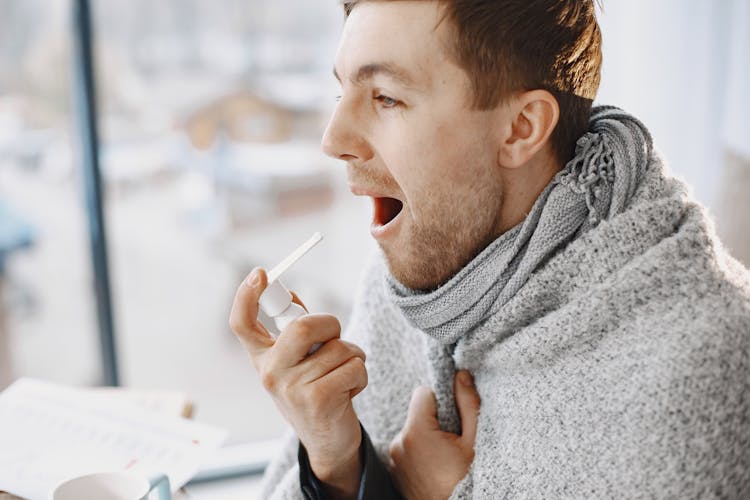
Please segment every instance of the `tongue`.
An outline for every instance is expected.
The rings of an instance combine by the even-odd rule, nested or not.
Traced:
[[[385,225],[392,221],[400,212],[403,207],[403,203],[399,200],[392,198],[376,198],[375,219],[379,225]]]

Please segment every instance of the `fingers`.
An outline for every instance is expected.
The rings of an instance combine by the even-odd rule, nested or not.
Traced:
[[[456,402],[460,415],[462,428],[461,439],[464,443],[473,447],[476,435],[478,417],[480,406],[480,397],[473,382],[473,378],[468,370],[461,370],[456,373],[454,384],[454,389]]]
[[[420,386],[414,390],[409,405],[405,424],[403,428],[391,442],[389,448],[389,455],[392,463],[391,470],[404,459],[409,450],[414,450],[416,446],[422,444],[426,436],[426,432],[435,431],[442,433],[437,420],[437,412],[435,396],[432,390],[426,386]]]
[[[349,393],[350,398],[352,393],[356,394],[360,392],[367,386],[368,378],[366,367],[363,359],[359,357],[352,357],[342,364],[322,377],[313,382],[312,385],[318,388],[324,393],[334,395],[328,388],[335,387],[340,391]]]
[[[389,445],[388,456],[389,454],[389,462],[388,466],[392,476],[396,470],[396,462],[400,460],[403,456],[405,452],[403,445],[403,433],[399,432],[394,438]]]
[[[326,342],[340,337],[341,329],[340,323],[334,316],[326,314],[309,314],[300,317],[289,324],[276,339],[275,352],[275,362],[282,366],[294,366],[306,357],[314,344]]]
[[[235,295],[230,314],[229,324],[231,329],[249,350],[257,351],[273,345],[273,339],[264,327],[258,320],[258,299],[267,286],[267,277],[265,271],[260,268],[255,268],[239,286]]]
[[[314,381],[340,366],[353,357],[358,357],[364,362],[366,359],[365,353],[357,345],[338,339],[332,339],[323,344],[321,348],[313,354],[308,357],[303,363],[304,367],[303,383],[308,383]]]
[[[421,386],[416,388],[412,395],[408,410],[405,426],[407,428],[413,426],[419,429],[436,430],[440,429],[437,417],[436,400],[433,392],[428,386]]]

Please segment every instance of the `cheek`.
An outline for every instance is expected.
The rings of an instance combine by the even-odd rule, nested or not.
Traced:
[[[378,152],[390,174],[398,184],[412,207],[418,211],[422,206],[435,204],[436,199],[466,196],[471,187],[488,180],[489,171],[494,160],[486,130],[473,123],[467,123],[430,116],[421,118],[418,123],[402,121],[399,126],[392,126],[386,133],[378,134],[375,142],[381,145]]]
[[[490,142],[487,137],[487,130],[472,122],[464,123],[455,121],[437,126],[430,136],[424,138],[427,145],[425,149],[430,151],[435,168],[439,176],[449,182],[465,183],[482,176],[494,161]]]
[[[424,132],[426,128],[403,122],[397,127],[391,127],[386,132],[373,135],[373,144],[377,146],[377,152],[389,174],[393,177],[409,203],[413,202],[416,194],[432,184],[436,168],[440,168],[435,161],[439,156],[434,154],[434,138]]]
[[[455,204],[471,194],[479,184],[487,184],[492,182],[492,153],[488,150],[487,143],[475,136],[461,132],[453,125],[444,125],[434,129],[432,134],[421,137],[417,155],[421,159],[413,182],[419,189],[421,201],[433,205],[440,200]]]

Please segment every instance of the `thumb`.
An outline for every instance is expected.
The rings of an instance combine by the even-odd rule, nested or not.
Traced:
[[[405,427],[411,427],[428,430],[439,430],[440,428],[437,419],[437,413],[435,397],[433,392],[428,386],[419,386],[414,391],[409,405]]]
[[[470,371],[462,370],[456,373],[454,387],[456,403],[460,414],[462,428],[461,439],[466,443],[473,447],[476,435],[477,423],[480,406],[480,398],[473,381]]]
[[[251,353],[265,349],[274,344],[273,339],[258,319],[259,298],[267,286],[267,275],[263,269],[256,268],[249,274],[238,288],[234,300],[230,313],[229,324],[234,333]]]

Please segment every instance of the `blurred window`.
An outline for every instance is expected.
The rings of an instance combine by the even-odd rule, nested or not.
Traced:
[[[330,70],[343,18],[337,3],[218,0],[92,0],[100,147],[113,308],[121,383],[128,387],[174,390],[187,393],[196,402],[198,419],[231,429],[230,443],[279,435],[285,424],[262,389],[250,361],[227,326],[228,314],[236,287],[254,265],[270,267],[318,229],[325,234],[325,242],[294,269],[284,281],[301,295],[310,309],[334,313],[345,322],[361,264],[371,245],[367,233],[368,205],[348,195],[342,168],[321,154],[318,143],[337,91]],[[77,159],[78,136],[71,115],[71,3],[66,0],[6,0],[0,4],[0,41],[0,196],[37,230],[34,245],[14,252],[5,273],[9,349],[12,354],[13,376],[33,376],[80,385],[95,385],[101,380],[97,328],[80,166]]]

